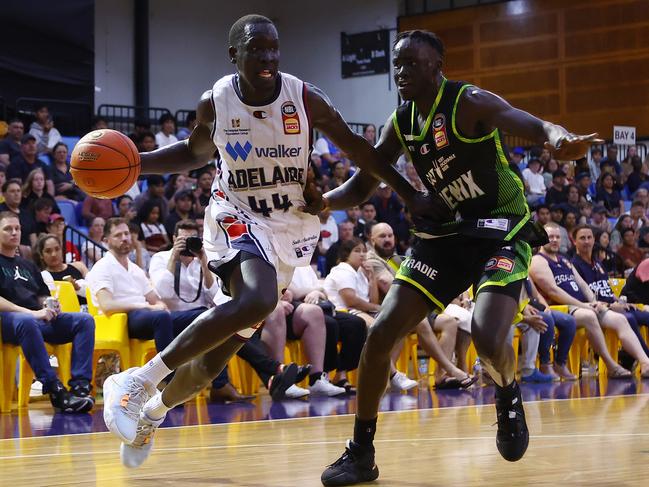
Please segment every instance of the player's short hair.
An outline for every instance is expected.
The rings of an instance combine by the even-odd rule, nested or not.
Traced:
[[[110,217],[106,222],[104,229],[104,238],[108,238],[110,235],[113,228],[122,224],[129,224],[125,218],[117,217]]]
[[[256,14],[248,14],[236,20],[230,29],[228,37],[229,46],[237,47],[242,43],[246,25],[264,23],[274,25],[274,23],[268,18],[264,16]]]
[[[194,230],[198,233],[200,233],[200,227],[196,221],[188,219],[184,219],[177,222],[174,229],[174,236],[178,236],[179,230]]]
[[[409,31],[404,31],[397,34],[393,47],[401,40],[408,38],[420,41],[428,44],[439,53],[442,58],[445,56],[445,48],[442,41],[435,33],[425,30],[407,30]]]

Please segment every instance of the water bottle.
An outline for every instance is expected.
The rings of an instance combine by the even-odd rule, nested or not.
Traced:
[[[627,297],[625,295],[621,295],[619,298],[619,302],[625,306],[627,305]]]
[[[421,380],[426,381],[428,380],[428,371],[429,359],[426,357],[422,357],[418,359],[418,366],[419,376]]]
[[[475,361],[472,369],[474,377],[478,377],[478,383],[481,384],[482,382],[482,368],[481,364],[480,359],[478,356]]]

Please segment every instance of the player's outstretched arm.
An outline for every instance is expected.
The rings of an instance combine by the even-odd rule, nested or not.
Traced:
[[[459,106],[458,126],[465,134],[484,133],[497,128],[509,134],[530,140],[539,145],[544,145],[553,155],[557,160],[575,160],[585,156],[592,144],[600,144],[605,142],[598,138],[598,134],[578,135],[569,132],[561,126],[540,119],[524,111],[511,106],[506,100],[488,91],[473,87],[469,87],[464,93]]]
[[[313,85],[308,85],[307,100],[313,126],[323,132],[362,169],[375,178],[381,179],[391,186],[407,203],[414,199],[417,192],[396,170],[392,165],[393,159],[386,155],[386,153],[375,150],[364,138],[351,130],[340,114],[333,106],[324,93]]]
[[[181,141],[150,152],[141,153],[142,174],[161,174],[176,173],[201,168],[213,157],[216,149],[211,137],[211,133],[215,118],[214,110],[210,100],[211,89],[203,94],[197,108],[197,124],[187,140]]]

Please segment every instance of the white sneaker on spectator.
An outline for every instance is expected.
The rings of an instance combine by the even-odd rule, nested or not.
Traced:
[[[302,388],[294,384],[286,390],[284,394],[286,398],[293,399],[298,399],[309,395],[310,393],[309,389]]]
[[[42,388],[43,390],[43,385],[40,381],[36,380],[31,384],[29,397],[36,397],[41,396],[43,395]]]
[[[342,394],[346,392],[344,388],[336,386],[330,383],[328,377],[327,373],[323,372],[320,378],[313,385],[309,386],[310,393],[313,395],[319,395],[334,396]]]
[[[137,433],[135,438],[131,444],[121,443],[120,450],[120,458],[123,465],[129,468],[137,468],[147,459],[153,446],[153,437],[159,425],[164,421],[165,417],[158,420],[151,420],[142,410],[137,427]]]
[[[103,384],[104,403],[103,416],[107,428],[124,442],[130,444],[135,440],[141,410],[152,394],[157,390],[131,374],[138,368],[131,368],[120,373],[109,376]]]
[[[397,371],[394,376],[390,379],[390,383],[393,390],[398,391],[407,391],[417,386],[418,382],[407,377],[404,373]]]

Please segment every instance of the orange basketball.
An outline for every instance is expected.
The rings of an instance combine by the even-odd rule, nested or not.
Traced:
[[[130,138],[120,132],[109,129],[102,129],[90,132],[80,139],[72,151],[70,171],[75,182],[84,192],[96,198],[111,199],[122,195],[128,191],[138,179],[141,170],[140,157],[136,147]]]

